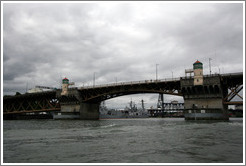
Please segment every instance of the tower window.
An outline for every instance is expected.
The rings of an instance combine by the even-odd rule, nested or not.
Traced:
[[[197,82],[199,82],[199,79],[197,79]]]

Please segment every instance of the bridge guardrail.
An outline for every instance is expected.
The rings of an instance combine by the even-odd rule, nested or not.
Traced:
[[[116,83],[106,84],[87,86],[80,87],[77,89],[89,89],[96,88],[105,87],[114,86],[129,85],[134,85],[144,83],[149,83],[164,82],[178,81],[181,79],[179,78],[166,78],[166,79],[150,80],[134,81],[126,82],[122,82]]]
[[[222,74],[214,74],[208,75],[210,74],[206,75],[203,75],[203,77],[209,77],[218,76]],[[186,78],[190,79],[194,79],[194,76],[186,76],[182,77],[179,78],[183,79],[188,79]]]
[[[221,74],[223,76],[232,76],[239,75],[243,75],[243,72],[239,72],[235,73],[231,73]]]
[[[154,80],[145,80],[137,81],[123,82],[115,83],[105,84],[88,86],[78,87],[78,89],[88,89],[97,88],[113,86],[130,85],[132,85],[144,83],[149,83],[162,82],[179,81],[181,80],[179,79],[190,78],[194,78],[194,76],[184,76],[186,77],[170,78]],[[211,74],[204,75],[203,77],[209,77],[218,76],[222,76],[239,75],[244,73],[242,72],[239,72],[235,73],[219,74],[216,73],[214,74],[209,75]]]
[[[211,74],[202,75],[204,76],[202,77],[206,77],[221,76],[232,76],[243,75],[243,72],[236,72],[238,73],[233,73],[219,74],[217,73],[209,75]],[[193,76],[186,76],[182,77],[179,78],[183,79],[188,79],[186,78],[192,79],[195,77]]]

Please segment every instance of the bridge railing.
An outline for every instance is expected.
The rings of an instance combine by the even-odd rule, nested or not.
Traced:
[[[208,74],[202,76],[204,77],[209,77],[220,76],[224,77],[229,76],[234,76],[243,75],[243,72],[236,72],[238,73],[233,73],[219,74],[217,73],[209,75],[211,74]],[[180,77],[181,79],[185,79],[189,78],[190,79],[194,79],[194,76],[183,76],[185,77]]]
[[[182,76],[184,77],[172,78],[159,79],[155,80],[157,79],[134,81],[122,82],[118,82],[106,84],[94,85],[85,86],[77,87],[72,87],[68,89],[89,89],[96,88],[107,87],[116,86],[129,85],[133,85],[147,83],[152,83],[163,82],[180,81],[180,79],[188,79],[186,78],[192,79],[195,77],[193,76]],[[236,72],[238,73],[234,73],[218,74],[219,73],[203,75],[203,77],[207,77],[220,76],[228,76],[243,75],[243,72]]]
[[[180,81],[180,79],[194,78],[194,76],[183,76],[185,77],[171,78],[160,79],[154,80],[156,79],[136,81],[122,82],[113,83],[105,84],[96,85],[86,86],[78,87],[78,89],[87,89],[98,88],[105,87],[116,86],[129,85],[133,85],[147,83],[152,83],[163,82]],[[217,73],[209,75],[211,74],[209,74],[202,76],[205,77],[222,76],[227,76],[240,75],[244,73],[242,72],[238,72],[236,73],[219,74]]]
[[[213,74],[209,75],[211,74],[203,75],[203,77],[212,77],[222,75],[220,74],[215,73],[217,74]],[[184,77],[179,77],[182,79],[194,79],[194,76],[182,76]]]
[[[129,85],[133,85],[147,83],[152,83],[165,82],[178,81],[181,79],[179,78],[166,78],[166,79],[148,80],[135,81],[125,82],[121,82],[106,84],[102,84],[98,85],[86,86],[80,87],[77,89],[85,89],[98,88],[105,87],[116,86]]]
[[[243,75],[243,72],[239,72],[235,73],[231,73],[221,74],[223,76],[232,76],[239,75]]]

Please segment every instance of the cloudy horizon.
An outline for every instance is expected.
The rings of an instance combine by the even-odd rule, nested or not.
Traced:
[[[92,85],[94,74],[96,85],[119,82],[123,82],[156,79],[156,63],[158,71],[158,79],[183,77],[186,69],[190,69],[196,60],[202,61],[204,69],[204,74],[209,74],[209,58],[211,58],[212,73],[224,73],[243,72],[243,3],[183,3],[143,2],[133,3],[129,2],[119,3],[114,2],[72,3],[66,3],[3,3],[3,75],[3,94],[13,94],[17,92],[25,93],[27,89],[33,88],[37,85],[60,88],[61,84],[61,79],[65,77],[74,82],[76,87]],[[156,106],[158,94],[142,95],[132,95],[115,98],[107,101],[108,106],[124,108],[131,99],[140,105],[140,100],[145,99],[147,107]],[[174,96],[165,95],[166,102],[173,100],[183,100]]]

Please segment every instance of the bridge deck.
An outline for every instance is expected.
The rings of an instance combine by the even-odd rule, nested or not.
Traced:
[[[134,85],[147,84],[154,83],[169,82],[173,82],[180,81],[180,78],[169,78],[165,79],[151,80],[133,81],[127,82],[122,82],[107,84],[95,85],[91,86],[87,86],[79,87],[78,90],[89,89],[99,88],[110,87],[121,86]]]

